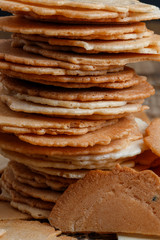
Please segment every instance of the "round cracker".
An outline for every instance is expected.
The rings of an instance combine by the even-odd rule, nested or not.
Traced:
[[[102,128],[94,132],[89,133],[82,136],[77,136],[73,137],[69,136],[62,136],[64,135],[58,136],[52,136],[50,137],[46,135],[47,136],[28,135],[30,134],[24,135],[18,135],[19,138],[23,141],[25,141],[31,144],[41,146],[60,147],[64,147],[68,146],[75,147],[85,147],[97,145],[106,145],[110,143],[112,141],[116,139],[120,139],[130,134],[133,130],[133,128],[135,132],[137,129],[137,125],[133,117],[127,117],[119,120],[116,124]]]
[[[81,53],[81,54],[69,52],[58,51],[54,51],[43,49],[40,47],[36,46],[24,45],[23,49],[28,52],[33,52],[38,53],[46,57],[55,59],[68,62],[75,64],[82,64],[101,65],[105,66],[114,65],[125,65],[129,63],[131,63],[149,60],[156,61],[160,61],[160,57],[158,55],[150,54],[127,53],[111,54],[104,53],[94,54],[89,54]]]
[[[52,129],[68,131],[76,128],[79,129],[87,129],[91,127],[99,128],[106,125],[107,123],[111,123],[112,121],[107,122],[102,120],[98,121],[80,120],[73,119],[53,118],[46,117],[34,115],[35,114],[29,115],[31,114],[17,113],[12,111],[1,102],[0,103],[0,126],[17,127],[22,128],[26,128],[38,130],[43,129],[47,131],[47,129]],[[113,120],[114,124],[117,120]]]
[[[55,2],[54,2],[50,0],[28,0],[20,0],[20,2],[25,3],[36,4],[42,6],[50,6],[51,8],[54,6],[64,7],[64,6],[76,8],[93,9],[103,9],[111,11],[120,12],[129,12],[127,11],[136,12],[141,12],[150,11],[155,8],[153,5],[146,4],[135,1],[129,2],[131,1],[126,0],[124,1],[120,4],[118,0],[114,1],[115,2],[109,1],[105,1],[99,2],[98,0],[93,2],[91,1],[80,1],[82,2],[76,1],[69,1],[71,0],[65,1],[60,0]]]
[[[121,89],[128,88],[137,85],[143,78],[144,77],[134,76],[131,80],[127,81],[119,82],[97,83],[69,83],[55,82],[51,82],[40,80],[36,80],[35,82],[47,85],[51,85],[59,87],[68,88],[86,88],[98,87],[98,88]]]
[[[34,82],[42,81],[46,83],[49,82],[53,82],[72,83],[95,83],[99,84],[104,83],[110,83],[128,81],[126,80],[132,79],[135,74],[134,75],[134,70],[128,67],[123,68],[119,68],[113,69],[108,70],[107,74],[103,76],[81,76],[83,77],[77,76],[61,76],[43,75],[27,74],[23,74],[9,70],[9,71],[2,70],[2,73],[4,73],[3,78],[5,80],[10,78],[5,76],[9,76],[13,78],[17,78],[24,80],[33,81]],[[16,81],[13,79],[12,79],[12,81]]]
[[[63,69],[67,69],[74,70],[74,69],[81,70],[89,70],[87,71],[94,70],[102,70],[107,68],[102,66],[83,65],[79,65],[73,64],[63,61],[61,61],[50,59],[40,56],[30,53],[28,53],[19,48],[15,48],[11,47],[11,40],[0,40],[0,59],[5,61],[10,62],[27,65],[45,67],[52,67],[56,68],[58,67]]]
[[[10,109],[14,111],[41,114],[47,115],[54,116],[75,117],[81,118],[82,117],[87,119],[87,116],[95,116],[96,118],[97,114],[102,120],[104,115],[104,117],[110,117],[111,120],[116,114],[119,118],[121,114],[127,115],[127,114],[146,110],[149,107],[145,106],[141,106],[143,105],[140,103],[134,103],[123,105],[125,106],[110,108],[89,109],[71,109],[59,107],[53,107],[47,106],[40,104],[36,104],[34,103],[21,100],[13,96],[2,94],[0,97],[2,102],[6,103],[9,107]]]
[[[80,101],[84,102],[91,101],[109,100],[120,101],[130,101],[139,99],[143,99],[148,97],[155,93],[154,89],[150,84],[145,81],[145,77],[142,78],[144,78],[138,85],[131,87],[127,89],[117,90],[95,89],[65,89],[56,87],[48,86],[43,85],[38,83],[32,84],[29,82],[17,80],[10,80],[9,82],[9,79],[4,82],[5,86],[11,90],[21,93],[29,95],[34,96],[50,99],[58,100],[75,101]]]
[[[74,25],[66,24],[68,25],[50,23],[50,24],[43,22],[39,22],[41,21],[34,22],[31,20],[17,16],[12,16],[8,17],[4,17],[0,19],[0,29],[4,31],[8,31],[14,33],[19,33],[33,35],[33,34],[52,37],[70,38],[76,37],[80,39],[84,37],[89,37],[92,39],[102,39],[109,35],[110,36],[117,34],[119,35],[122,34],[136,32],[142,32],[146,30],[146,27],[144,23],[132,23],[125,25],[121,24],[117,25],[110,24],[112,25],[90,25],[82,24],[78,25]]]

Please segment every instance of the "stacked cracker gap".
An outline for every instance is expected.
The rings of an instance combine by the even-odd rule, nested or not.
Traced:
[[[126,66],[125,64],[147,60],[160,61],[160,37],[149,30],[142,21],[160,18],[160,10],[153,6],[134,1],[90,1],[14,0],[1,0],[0,5],[1,9],[15,14],[14,16],[0,18],[0,30],[12,32],[12,40],[0,40],[1,97],[0,110],[0,146],[2,155],[11,160],[1,177],[2,198],[8,200],[12,206],[36,219],[48,219],[51,210],[53,209],[50,219],[51,224],[67,232],[85,232],[93,230],[100,232],[99,228],[86,227],[76,228],[67,225],[68,219],[64,224],[60,223],[69,213],[64,216],[65,202],[71,194],[76,199],[72,186],[60,197],[67,187],[72,183],[77,182],[77,189],[82,182],[77,180],[82,178],[91,170],[101,169],[100,175],[116,174],[122,172],[124,176],[140,174],[130,169],[142,170],[150,168],[154,160],[159,158],[149,150],[143,139],[148,123],[132,114],[143,111],[149,107],[143,105],[144,99],[154,94],[154,90],[144,76],[138,76],[132,68]],[[99,178],[97,172],[92,172],[90,182],[95,178],[95,183]],[[107,232],[122,232],[118,227],[114,229],[107,228]],[[90,191],[90,187],[85,182],[85,177],[83,186],[88,186],[86,193]],[[148,153],[150,157],[148,163],[144,159]],[[114,167],[118,164],[128,168]],[[71,225],[78,221],[73,218]],[[53,207],[59,198],[62,199]],[[114,168],[113,172],[107,172]],[[104,228],[101,232],[105,232]]]

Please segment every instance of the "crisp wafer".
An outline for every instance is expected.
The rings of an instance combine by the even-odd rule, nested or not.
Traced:
[[[32,113],[48,115],[55,116],[59,116],[68,117],[72,116],[80,118],[83,117],[88,120],[88,116],[92,116],[92,115],[96,117],[97,115],[102,116],[101,119],[104,119],[109,116],[111,120],[116,114],[118,118],[122,114],[126,115],[127,114],[146,110],[148,107],[144,105],[143,107],[141,103],[137,103],[127,104],[124,106],[112,108],[82,109],[71,109],[59,107],[55,107],[47,106],[26,101],[20,100],[16,97],[3,94],[2,93],[1,98],[2,102],[6,103],[9,107],[10,109],[14,111]]]
[[[8,108],[1,102],[0,103],[0,126],[3,126],[25,128],[39,130],[39,131],[43,129],[44,133],[49,129],[53,129],[56,131],[60,130],[61,131],[65,130],[64,131],[64,132],[68,130],[72,131],[72,129],[78,129],[83,131],[83,129],[87,129],[91,127],[100,128],[108,124],[106,122],[104,121],[94,121],[84,120],[86,121],[71,119],[73,120],[65,119],[44,117],[42,116],[32,114],[32,115],[21,113],[17,113],[12,111]],[[116,120],[113,120],[108,122],[109,125],[116,122]]]
[[[34,188],[28,185],[21,183],[15,179],[13,173],[10,171],[5,173],[7,174],[2,176],[6,177],[5,178],[5,180],[15,191],[19,192],[25,196],[27,196],[40,199],[43,201],[47,201],[52,203],[56,202],[56,201],[61,194],[61,193],[52,190],[46,189],[42,189]]]
[[[25,4],[13,1],[2,0],[1,4],[0,5],[1,8],[6,11],[10,11],[16,13],[23,13],[23,11],[25,15],[25,11],[28,15],[38,14],[37,15],[41,16],[41,18],[46,19],[53,19],[51,18],[57,15],[71,18],[74,17],[72,18],[90,19],[99,19],[103,18],[110,19],[118,17],[123,15],[124,14],[114,12],[106,11],[100,11],[102,10],[97,11],[88,9],[80,9],[64,8],[65,9],[56,7],[48,8],[44,6],[43,8],[37,5]]]
[[[70,40],[64,39],[52,40],[51,45],[47,43],[40,42],[27,40],[22,40],[17,38],[13,40],[13,46],[30,45],[41,47],[43,49],[54,51],[71,51],[81,53],[98,53],[103,52],[112,53],[129,52],[133,53],[137,51],[141,53],[140,51],[142,48],[142,50],[150,46],[160,46],[160,38],[159,36],[154,34],[154,35],[147,37],[143,37],[145,38],[131,40],[107,41],[102,41],[95,40],[97,41],[89,40],[91,41]],[[35,52],[40,53],[41,55],[41,50],[38,48],[33,48]]]
[[[144,137],[144,141],[147,146],[148,146],[150,150],[151,149],[152,152],[158,156],[160,156],[160,148],[159,144],[160,130],[160,119],[159,118],[155,119],[151,122],[149,126],[146,130],[146,137]]]
[[[112,25],[114,24],[102,26],[104,25],[83,25],[81,22],[81,25],[68,25],[67,23],[67,26],[63,24],[50,24],[43,22],[34,22],[31,20],[27,19],[17,16],[12,16],[8,17],[4,17],[0,19],[0,29],[4,31],[8,31],[14,33],[30,34],[33,35],[33,34],[52,37],[70,38],[76,37],[80,39],[85,37],[91,39],[103,39],[106,37],[104,36],[109,36],[135,32],[143,32],[147,29],[144,23],[133,23],[125,25],[122,24],[118,25]]]
[[[58,87],[46,86],[38,83],[32,84],[29,82],[17,80],[11,81],[7,81],[11,83],[4,82],[4,83],[9,90],[12,90],[16,92],[26,94],[32,96],[44,98],[49,99],[59,100],[88,102],[89,101],[111,100],[118,101],[130,101],[139,99],[143,99],[148,97],[155,93],[154,88],[148,83],[147,83],[144,78],[138,85],[131,87],[127,89],[117,90],[112,89],[114,90],[108,89],[110,90],[94,88],[96,89],[66,89]]]
[[[126,0],[121,3],[118,2],[120,1],[105,1],[101,2],[97,1],[80,1],[82,2],[74,1],[69,1],[71,0],[65,1],[60,1],[54,2],[50,0],[44,1],[46,0],[37,0],[39,1],[33,0],[19,0],[19,2],[25,3],[36,4],[42,6],[47,6],[51,7],[56,6],[62,7],[66,6],[75,8],[94,9],[103,9],[115,12],[129,12],[127,11],[136,12],[146,12],[151,11],[155,8],[153,5],[145,4],[135,0],[131,2],[131,1]]]
[[[97,54],[86,54],[84,53],[82,54],[59,51],[54,51],[43,49],[40,47],[32,46],[28,45],[24,45],[23,49],[28,52],[31,52],[38,53],[46,57],[55,59],[68,62],[75,64],[80,64],[84,65],[85,64],[109,66],[120,65],[120,66],[125,65],[129,63],[131,63],[149,60],[156,61],[160,61],[160,59],[159,55],[153,54],[124,53],[114,54],[105,54],[101,53]]]
[[[78,147],[78,148],[67,147],[63,148],[49,147],[34,146],[32,145],[19,140],[17,137],[13,136],[14,135],[0,133],[0,146],[1,148],[6,150],[13,151],[26,154],[26,152],[29,152],[31,156],[32,155],[38,155],[36,156],[42,155],[53,156],[57,155],[61,156],[66,155],[71,156],[73,155],[102,154],[108,153],[112,151],[117,151],[127,146],[130,141],[129,139],[136,140],[142,137],[141,136],[138,132],[132,134],[129,138],[126,138],[118,140],[114,140],[113,142],[106,146],[99,146],[97,145],[93,147],[82,148]]]
[[[76,83],[97,83],[97,84],[110,82],[110,83],[127,81],[128,80],[133,78],[135,74],[134,70],[128,67],[123,68],[125,69],[121,68],[113,69],[114,72],[108,72],[106,75],[102,76],[86,76],[82,77],[76,76],[59,76],[43,75],[27,74],[23,74],[16,72],[12,71],[8,71],[2,70],[2,73],[5,73],[2,78],[4,82],[9,81],[9,76],[30,81],[39,81],[37,80],[43,81],[47,83],[47,81],[54,82],[75,83],[76,80]],[[16,80],[12,79],[12,82]]]
[[[11,47],[11,40],[2,40],[1,38],[0,43],[0,59],[5,61],[10,62],[27,65],[41,67],[50,67],[66,69],[76,70],[87,70],[85,71],[107,69],[107,67],[100,66],[84,65],[79,65],[73,64],[63,61],[61,61],[50,59],[43,57],[30,53],[28,53],[19,48],[15,48]]]
[[[78,136],[74,137],[68,136],[50,136],[52,137],[47,136],[43,136],[29,135],[30,134],[24,135],[18,135],[19,138],[23,141],[29,142],[31,144],[41,146],[64,147],[68,146],[75,147],[84,147],[93,146],[97,144],[100,145],[105,145],[109,144],[112,140],[120,139],[126,136],[135,129],[137,129],[137,127],[136,123],[132,117],[131,116],[129,117],[123,118],[119,120],[116,124],[102,128],[99,130],[95,131],[91,133],[88,133],[82,136],[78,137]]]

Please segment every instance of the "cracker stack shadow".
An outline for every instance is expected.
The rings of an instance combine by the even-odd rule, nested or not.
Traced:
[[[0,117],[0,142],[1,154],[10,161],[1,178],[1,185],[2,191],[0,198],[8,200],[12,206],[36,219],[48,219],[50,212],[59,198],[70,185],[85,177],[90,170],[100,169],[106,171],[114,169],[118,163],[123,167],[127,167],[142,170],[150,168],[157,157],[149,151],[143,140],[148,123],[133,114],[149,109],[148,106],[143,105],[144,99],[154,94],[154,89],[147,81],[146,77],[137,75],[134,70],[126,66],[129,63],[149,60],[160,61],[160,37],[149,30],[142,21],[160,18],[160,10],[153,6],[134,1],[130,6],[115,0],[114,4],[96,1],[93,5],[92,1],[61,1],[61,7],[59,2],[43,1],[25,0],[13,1],[1,0],[0,7],[5,11],[13,12],[16,16],[0,18],[0,29],[13,33],[11,40],[0,40],[0,68],[1,72]],[[150,157],[148,162],[142,160],[147,151]],[[51,220],[58,227],[63,225]]]

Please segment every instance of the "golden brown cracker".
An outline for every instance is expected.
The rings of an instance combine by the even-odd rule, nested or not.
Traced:
[[[152,152],[158,156],[160,156],[160,147],[159,143],[160,131],[160,120],[159,118],[152,120],[149,126],[146,130],[146,135],[148,136],[144,137],[144,141],[145,143],[149,148],[149,150],[150,148]]]
[[[160,188],[160,180],[152,171],[146,171],[138,172],[129,168],[122,168],[118,166],[112,171],[91,171],[85,178],[70,186],[59,199],[53,209],[49,218],[51,225],[56,227],[65,232],[89,232],[93,229],[98,232],[108,233],[109,232],[123,232],[128,233],[132,232],[142,234],[155,234],[160,235],[160,225],[159,221],[160,215],[158,205],[155,206],[155,200],[157,204]],[[77,209],[73,213],[73,206]],[[149,203],[146,205],[147,200],[150,199]],[[79,196],[75,200],[75,196]],[[117,214],[113,214],[116,210]],[[152,210],[150,209],[154,209],[154,215]]]

